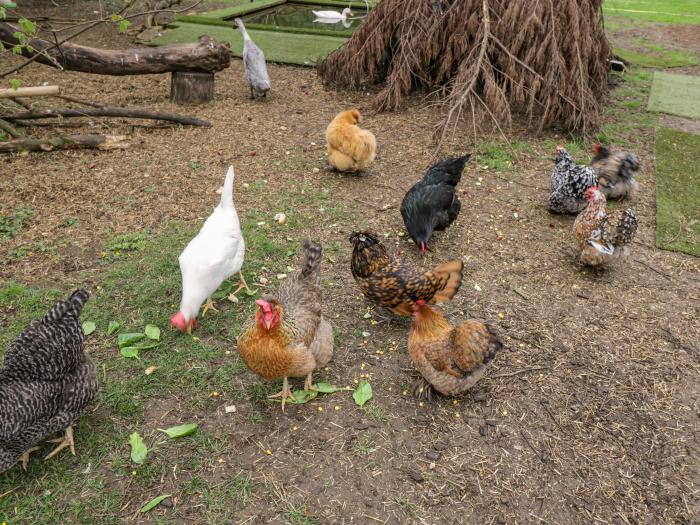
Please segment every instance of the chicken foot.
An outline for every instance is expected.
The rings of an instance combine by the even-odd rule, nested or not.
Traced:
[[[424,378],[420,378],[414,382],[411,388],[411,392],[414,397],[419,399],[423,399],[428,401],[432,401],[433,389],[431,385]]]
[[[288,382],[288,378],[285,376],[283,380],[283,386],[282,391],[276,394],[269,396],[269,398],[276,398],[281,397],[282,410],[284,413],[285,402],[287,398],[291,398],[296,403],[296,399],[293,394]]]
[[[25,471],[27,470],[27,466],[29,462],[30,456],[31,453],[35,451],[40,450],[40,447],[36,446],[25,451],[20,457],[19,461],[23,470]]]
[[[68,447],[73,455],[76,455],[73,435],[73,431],[72,426],[68,426],[65,431],[65,435],[63,438],[59,438],[48,440],[48,442],[59,443],[57,447],[47,455],[44,459],[45,461],[55,456],[59,452],[63,449]]]
[[[210,310],[212,310],[218,312],[219,310],[215,307],[214,303],[211,298],[212,297],[209,297],[202,307],[202,317]]]
[[[239,275],[240,283],[238,287],[233,293],[233,295],[237,294],[241,289],[245,289],[247,293],[253,294],[252,293],[252,291],[247,284],[243,275],[241,271],[239,271],[238,274]]]

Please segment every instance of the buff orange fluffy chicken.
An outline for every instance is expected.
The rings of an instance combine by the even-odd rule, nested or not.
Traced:
[[[487,367],[498,351],[502,348],[502,344],[491,328],[474,319],[467,320],[454,327],[450,325],[441,312],[435,310],[422,301],[417,301],[414,307],[413,323],[409,333],[408,348],[412,360],[424,379],[414,386],[414,394],[420,397],[431,398],[432,388],[445,395],[456,395],[464,392],[473,386],[484,374]]]
[[[367,231],[353,233],[349,239],[353,246],[351,265],[352,274],[365,296],[371,301],[399,315],[410,316],[416,301],[421,300],[433,304],[451,300],[461,286],[463,265],[461,260],[448,261],[426,272],[415,265],[396,256],[389,256],[384,246],[380,243],[377,234]]]
[[[376,152],[376,138],[370,131],[361,129],[357,124],[361,121],[361,114],[356,108],[338,114],[331,122],[327,128],[326,133],[328,160],[335,170],[346,172],[354,172],[361,171],[373,162]]]
[[[618,209],[608,212],[606,208],[606,198],[598,186],[593,186],[586,191],[587,206],[577,217],[574,223],[573,229],[576,241],[580,252],[579,257],[581,262],[589,266],[602,266],[610,263],[627,254],[628,250],[627,246],[631,243],[638,226],[638,220],[631,209]]]
[[[239,354],[250,370],[268,380],[284,379],[282,392],[271,397],[281,397],[283,410],[287,398],[294,398],[288,383],[288,377],[306,377],[305,390],[313,389],[312,372],[317,368],[325,366],[331,359],[333,351],[333,334],[331,325],[323,318],[321,310],[320,265],[322,258],[322,250],[320,245],[307,241],[303,245],[303,261],[301,269],[282,282],[275,295],[266,295],[256,302],[258,308],[253,323],[238,337],[237,346]]]

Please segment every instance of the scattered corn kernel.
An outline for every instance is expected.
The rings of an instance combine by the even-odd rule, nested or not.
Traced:
[[[499,312],[498,315],[498,316],[500,319],[504,319],[505,317],[505,315],[504,314]]]
[[[265,449],[265,454],[268,455],[272,455],[273,451],[272,453],[272,450],[268,449],[266,451]]]
[[[211,391],[211,396],[213,397],[217,397],[221,394],[217,391],[213,391],[212,393]]]
[[[407,390],[403,390],[402,393],[402,395],[407,395],[408,393],[408,391]]]
[[[134,469],[131,473],[132,476],[136,476],[137,475],[137,471],[135,470]]]
[[[218,460],[219,465],[220,464],[221,464],[225,463],[224,459],[220,458]]]
[[[319,412],[322,412],[324,410],[322,406],[319,406],[318,409]]]
[[[453,399],[452,402],[453,405],[457,405],[458,403],[459,402],[455,399]]]
[[[423,407],[424,406],[424,402],[420,401],[422,402],[419,402],[419,407]]]
[[[338,411],[338,409],[339,411],[341,407],[337,405],[335,407],[334,405],[334,410]]]
[[[299,427],[295,425],[296,426],[293,426],[292,430],[294,431],[298,431],[298,429]]]
[[[455,418],[460,418],[461,416],[461,414],[457,412],[456,414],[455,412]]]

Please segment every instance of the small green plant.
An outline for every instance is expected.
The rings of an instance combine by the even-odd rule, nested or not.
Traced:
[[[30,206],[25,208],[20,208],[10,215],[0,215],[0,240],[10,239],[11,238],[18,233],[25,224],[34,211]]]
[[[141,252],[147,247],[147,241],[146,234],[142,232],[133,233],[116,236],[110,243],[108,248],[110,252],[112,252],[113,256],[118,257],[124,252]]]
[[[290,525],[320,525],[320,523],[316,517],[308,514],[308,510],[303,506],[298,506],[290,503],[285,513],[286,523]]]
[[[353,451],[358,455],[366,455],[370,453],[374,450],[374,442],[370,438],[366,438],[361,440],[355,441],[352,446]]]

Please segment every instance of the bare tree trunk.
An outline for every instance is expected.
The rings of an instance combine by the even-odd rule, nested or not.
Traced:
[[[31,52],[25,45],[22,49],[23,56],[31,58],[38,54],[37,61],[55,68],[57,63],[66,70],[108,75],[118,75],[153,74],[177,71],[204,72],[211,73],[225,69],[230,65],[231,54],[228,43],[216,43],[207,36],[201,36],[198,42],[151,48],[138,48],[123,50],[104,50],[66,42],[56,47],[51,42],[36,38],[29,41]],[[0,23],[0,41],[7,45],[15,45],[19,42],[14,35],[16,28],[7,23]]]

